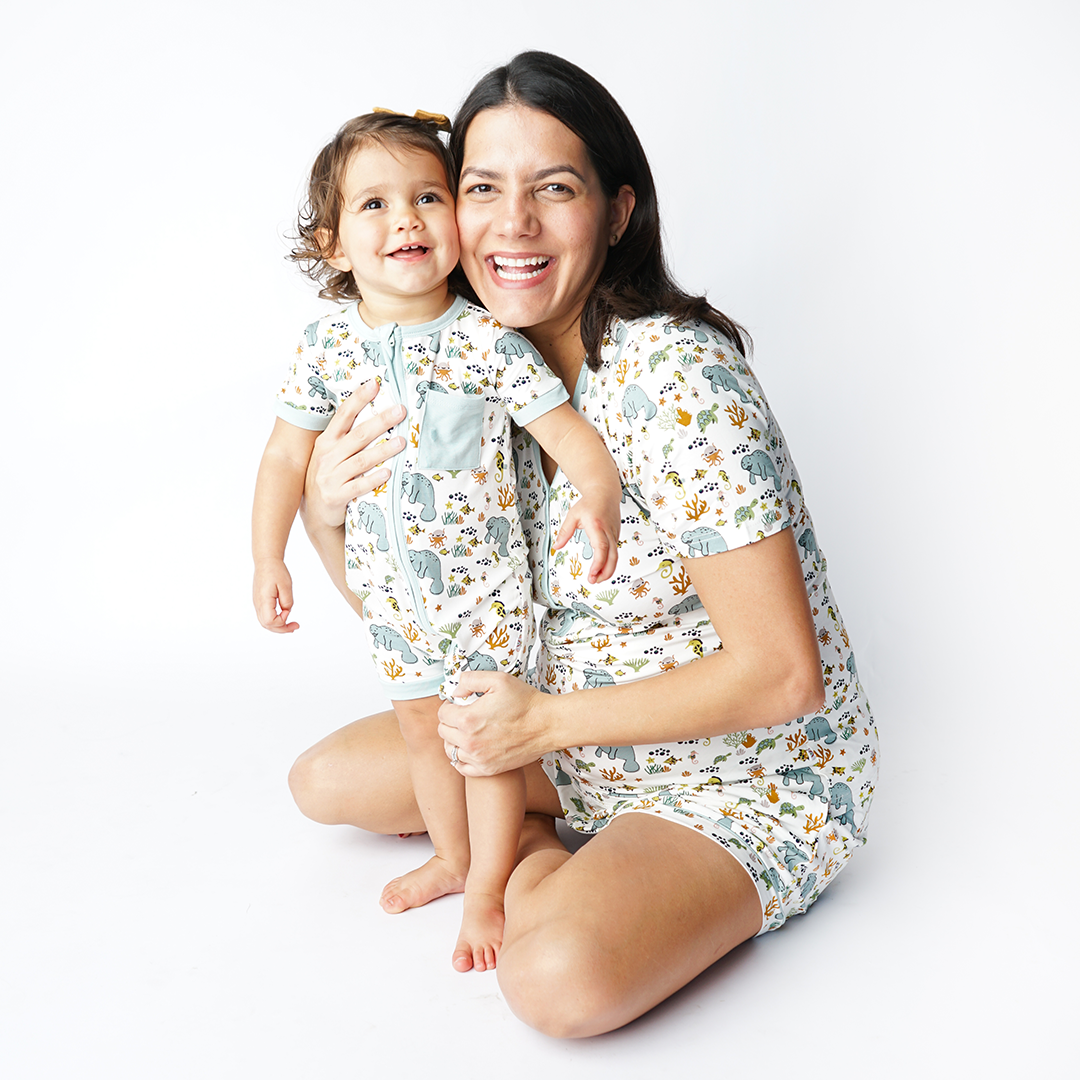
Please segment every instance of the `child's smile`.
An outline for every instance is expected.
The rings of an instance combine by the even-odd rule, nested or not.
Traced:
[[[351,158],[342,186],[343,203],[337,249],[329,263],[339,270],[351,271],[362,297],[361,313],[370,326],[393,321],[407,326],[434,320],[449,304],[446,279],[458,260],[459,249],[454,205],[441,163],[433,154],[397,147],[392,150],[373,142],[360,148]]]

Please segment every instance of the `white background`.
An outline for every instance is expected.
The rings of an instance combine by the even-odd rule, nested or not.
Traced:
[[[392,4],[221,0],[173,6],[113,2],[21,5],[2,33],[4,425],[2,838],[0,842],[0,1070],[11,1078],[348,1077],[469,1068],[476,1076],[738,1071],[807,1077],[1063,1075],[1075,1003],[1077,872],[1074,795],[1077,475],[1075,443],[1080,15],[1072,2],[637,2],[555,5]],[[582,65],[606,84],[630,115],[653,161],[675,274],[751,330],[759,374],[792,448],[883,736],[882,775],[868,845],[809,915],[741,949],[637,1024],[585,1044],[550,1041],[511,1016],[491,974],[459,976],[448,965],[460,900],[391,919],[375,903],[383,881],[427,857],[427,843],[314,826],[295,811],[283,781],[294,755],[331,729],[382,706],[351,613],[331,590],[298,528],[290,551],[301,631],[283,639],[259,630],[251,608],[247,521],[255,469],[272,421],[272,392],[302,327],[327,307],[282,255],[311,157],[344,119],[377,105],[453,113],[476,78],[523,48],[548,48]]]

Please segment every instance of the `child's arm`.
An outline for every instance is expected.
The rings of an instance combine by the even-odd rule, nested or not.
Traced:
[[[258,470],[252,515],[252,551],[255,565],[253,599],[260,623],[269,630],[279,633],[292,633],[300,624],[287,621],[293,604],[291,578],[284,562],[284,554],[290,530],[302,497],[307,466],[318,431],[300,428],[277,418]]]
[[[590,583],[606,580],[614,571],[617,559],[617,546],[621,517],[621,479],[615,463],[597,432],[568,402],[564,402],[526,425],[526,429],[557,462],[581,496],[570,509],[553,547],[557,550],[566,544],[579,527],[585,530],[594,553],[589,579]]]

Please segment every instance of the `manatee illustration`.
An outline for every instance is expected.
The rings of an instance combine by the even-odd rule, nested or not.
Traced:
[[[778,495],[782,489],[781,481],[777,473],[772,458],[762,450],[757,450],[744,456],[741,462],[741,467],[749,473],[750,485],[756,484],[755,478],[759,477],[766,482],[771,476]]]
[[[490,656],[477,651],[466,655],[464,658],[464,665],[468,670],[489,671],[498,671],[498,666],[495,660]]]
[[[812,798],[817,796],[824,802],[828,802],[828,798],[824,794],[824,788],[820,776],[812,771],[809,767],[804,767],[789,769],[783,773],[783,785],[788,787],[789,781],[797,785],[808,783],[812,785],[808,795]]]
[[[688,545],[691,553],[696,550],[702,555],[709,555],[723,552],[728,550],[725,540],[720,533],[709,527],[702,526],[695,529],[684,532],[681,537],[682,541]]]
[[[586,533],[582,528],[577,528],[572,536],[572,540],[583,545],[583,557],[590,560],[593,556],[593,549],[592,549]]]
[[[506,517],[496,516],[489,519],[485,538],[485,543],[490,541],[497,546],[498,554],[503,557],[507,557],[509,553],[507,546],[510,533],[510,522]]]
[[[638,384],[632,384],[626,388],[623,396],[621,409],[624,416],[631,420],[635,420],[640,410],[647,421],[656,415],[657,407],[648,397]]]
[[[812,528],[807,527],[799,536],[796,543],[814,559],[818,558],[819,554]]]
[[[627,773],[639,771],[641,766],[637,763],[633,746],[597,746],[597,756],[606,756],[614,760],[622,759],[623,763],[623,771]]]
[[[432,595],[437,595],[442,593],[444,589],[441,573],[441,565],[438,556],[432,549],[409,551],[409,561],[418,579],[431,578],[430,591]]]
[[[817,880],[817,874],[812,872],[808,875],[807,879],[801,888],[799,893],[804,901],[813,890]]]
[[[553,616],[553,621],[550,627],[550,631],[553,635],[560,636],[564,634],[568,625],[577,617],[576,613],[569,609],[559,610],[558,614]]]
[[[858,678],[858,676],[854,653],[850,653],[846,664],[846,668],[853,677]]]
[[[304,331],[306,342],[308,346],[316,346],[318,338],[318,329],[319,323],[316,321],[307,325]]]
[[[418,394],[417,405],[418,410],[423,406],[427,393],[436,392],[448,395],[448,391],[438,383],[430,381],[423,381],[418,384],[417,389]]]
[[[772,887],[775,893],[780,897],[785,892],[784,888],[777,872],[774,868],[768,867],[762,873]]]
[[[830,793],[829,804],[832,810],[844,812],[837,814],[829,814],[842,824],[854,828],[854,800],[849,785],[839,782],[830,786]]]
[[[572,785],[572,781],[568,774],[561,768],[560,764],[557,759],[554,763],[556,776],[553,784],[557,787],[561,786]]]
[[[592,668],[584,668],[585,677],[584,688],[595,688],[600,686],[615,685],[615,680],[608,672]]]
[[[495,341],[495,348],[496,354],[506,355],[508,367],[512,362],[512,358],[524,358],[527,354],[535,356],[535,351],[527,340],[520,335],[512,332],[507,332]]]
[[[798,847],[790,841],[785,841],[783,845],[778,849],[777,854],[783,859],[786,868],[789,873],[793,873],[796,866],[803,861],[803,856]]]
[[[400,651],[403,662],[412,663],[417,662],[417,657],[401,634],[391,627],[377,624],[371,624],[369,629],[376,647],[390,651]]]
[[[338,400],[334,392],[317,376],[310,376],[307,381],[310,388],[308,392],[310,397],[314,397],[318,396],[325,400],[329,400],[332,404],[336,405]]]
[[[356,520],[366,532],[375,534],[378,538],[376,544],[377,549],[384,552],[390,549],[387,537],[385,519],[382,509],[376,504],[360,500],[356,505],[354,511]]]
[[[714,393],[719,393],[723,389],[738,394],[743,403],[750,403],[750,399],[745,393],[733,373],[725,366],[718,364],[702,368],[702,374],[710,383]]]
[[[382,351],[378,341],[375,340],[361,342],[362,350],[367,361],[376,366],[382,366],[384,362]]]
[[[685,598],[668,610],[668,614],[673,615],[682,615],[687,614],[691,611],[703,607],[702,602],[696,594]]]
[[[824,738],[824,740],[827,744],[831,744],[836,741],[837,735],[832,729],[827,719],[823,716],[816,716],[809,721],[805,726],[805,731],[808,738],[812,740],[819,741]]]
[[[402,475],[402,490],[411,504],[420,503],[422,507],[419,518],[424,521],[432,521],[437,516],[434,507],[434,490],[430,479],[418,473],[412,473],[405,471]]]

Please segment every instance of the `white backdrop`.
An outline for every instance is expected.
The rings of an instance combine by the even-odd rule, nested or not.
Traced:
[[[4,529],[2,936],[0,1067],[11,1077],[359,1076],[398,1059],[408,1076],[446,1055],[487,1076],[492,1054],[530,1077],[570,1064],[615,1076],[631,1064],[732,1062],[829,1077],[1050,1070],[1065,1049],[1056,971],[1076,959],[1071,736],[1078,711],[1067,666],[1076,653],[1076,449],[1066,421],[1076,397],[1080,159],[1080,13],[1072,2],[642,2],[493,6],[217,0],[168,7],[107,0],[99,4],[43,3],[6,16],[0,51],[6,256],[1,297],[9,406],[2,430],[8,512]],[[526,1030],[505,1009],[492,976],[456,976],[449,967],[454,901],[391,920],[373,902],[384,879],[425,857],[423,845],[316,827],[294,811],[283,782],[293,756],[325,732],[382,705],[353,624],[297,529],[290,551],[301,631],[284,639],[259,630],[249,600],[248,508],[277,378],[301,327],[326,308],[283,255],[311,157],[344,119],[377,105],[453,113],[476,77],[525,47],[555,50],[595,74],[627,109],[653,161],[675,274],[751,330],[757,370],[792,447],[883,735],[883,772],[869,845],[808,918],[747,947],[636,1026],[587,1044],[558,1044]],[[851,984],[830,979],[830,961],[843,954],[858,972]]]

